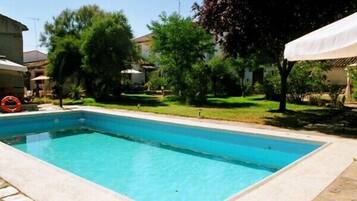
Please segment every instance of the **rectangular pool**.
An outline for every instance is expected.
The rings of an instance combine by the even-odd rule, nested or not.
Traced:
[[[140,201],[152,200],[159,201],[173,200],[178,201],[217,201],[224,200],[255,183],[263,179],[321,146],[318,142],[303,141],[259,135],[181,125],[84,111],[71,112],[0,118],[0,137],[1,141],[29,154],[131,198]]]

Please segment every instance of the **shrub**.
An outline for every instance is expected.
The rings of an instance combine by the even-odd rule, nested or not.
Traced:
[[[84,95],[85,90],[80,86],[78,86],[74,84],[73,84],[69,86],[68,91],[68,96],[73,99],[77,100],[81,99]]]
[[[84,98],[83,100],[83,104],[91,104],[96,103],[96,100],[93,98]]]
[[[323,64],[316,62],[311,62],[309,63],[305,62],[295,64],[295,65],[290,74],[288,80],[288,87],[287,91],[288,95],[288,102],[301,103],[306,96],[310,94],[317,93],[319,94],[323,92],[325,88],[325,83],[326,77],[324,73],[328,68]],[[280,88],[280,77],[278,72],[279,71],[275,70],[266,75],[264,86],[264,91],[267,99],[275,100],[279,100]]]
[[[254,82],[253,89],[253,93],[256,94],[263,94],[264,92],[264,87],[261,83],[257,82],[255,84]]]
[[[322,93],[324,90],[326,77],[324,73],[325,69],[325,66],[319,63],[313,62],[311,63],[303,62],[297,64],[292,70],[288,79],[288,87],[289,101],[296,103],[301,103],[305,97],[309,94],[314,93]]]
[[[158,70],[151,72],[149,75],[149,80],[145,85],[145,86],[149,91],[152,90],[162,90],[162,88],[166,88],[167,84],[167,81],[165,77],[161,75],[163,73],[159,70]]]
[[[353,84],[353,94],[352,95],[353,99],[357,100],[357,81],[354,81]]]
[[[278,101],[280,98],[280,77],[278,72],[276,71],[271,71],[266,75],[263,86],[266,99],[270,100],[274,100]]]
[[[328,94],[330,96],[332,107],[338,107],[342,104],[343,104],[344,101],[339,101],[338,98],[339,100],[339,95],[340,95],[344,87],[340,86],[341,85],[332,84],[328,84],[326,85]]]
[[[321,95],[313,95],[309,97],[309,103],[310,105],[321,106],[325,106],[328,101],[323,99],[322,99]]]

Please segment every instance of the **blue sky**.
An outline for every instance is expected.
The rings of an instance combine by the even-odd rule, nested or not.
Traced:
[[[23,33],[24,37],[24,50],[26,51],[36,49],[36,37],[38,40],[40,32],[43,32],[43,26],[46,21],[51,21],[52,17],[57,15],[65,8],[75,9],[87,4],[97,4],[103,9],[109,11],[114,11],[123,10],[124,13],[128,18],[133,30],[135,36],[145,35],[149,32],[146,25],[150,23],[153,20],[157,20],[159,15],[164,11],[169,14],[178,10],[178,0],[101,0],[0,0],[0,13],[23,23],[29,28],[29,31]],[[192,16],[191,8],[194,2],[202,3],[202,0],[181,0],[181,14],[185,16]],[[35,27],[35,22],[30,18],[36,18],[40,19],[36,23],[37,30]],[[38,47],[39,50],[47,52],[46,48]]]

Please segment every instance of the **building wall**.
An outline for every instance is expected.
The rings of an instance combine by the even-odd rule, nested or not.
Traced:
[[[0,55],[5,55],[7,59],[17,63],[22,64],[23,62],[23,42],[22,35],[23,27],[18,24],[20,23],[17,23],[4,16],[0,15]]]
[[[2,98],[5,96],[9,95],[13,95],[22,99],[24,94],[24,80],[21,72],[11,71],[4,70],[0,70],[0,98]]]
[[[0,14],[0,55],[5,55],[6,59],[12,61],[16,63],[23,64],[23,46],[22,31],[27,30],[25,26],[18,22]],[[9,95],[13,95],[23,100],[24,94],[24,74],[21,72],[14,71],[0,70],[0,98]]]
[[[137,85],[137,84],[140,85],[144,85],[146,81],[145,78],[145,73],[143,72],[139,74],[131,74],[130,77],[131,75],[131,80],[132,84]],[[139,71],[142,71],[141,67],[139,65],[135,64],[131,66],[133,67],[132,68]]]
[[[347,83],[347,76],[346,72],[344,68],[333,68],[327,72],[326,75],[326,79],[329,83],[333,84],[342,85],[346,85]]]
[[[138,44],[140,49],[141,56],[146,59],[150,56],[150,49],[151,43],[149,42],[142,42]]]

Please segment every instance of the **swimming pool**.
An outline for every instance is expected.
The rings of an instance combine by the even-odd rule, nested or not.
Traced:
[[[144,200],[223,200],[265,178],[316,149],[321,146],[321,143],[272,137],[182,125],[83,111],[58,113],[9,118],[0,118],[0,134],[2,141],[20,150],[110,189],[139,201]]]

